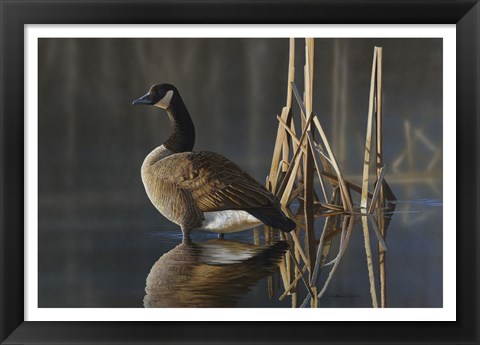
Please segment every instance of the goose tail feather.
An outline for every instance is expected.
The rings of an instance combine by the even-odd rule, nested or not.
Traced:
[[[281,210],[274,208],[253,208],[249,209],[244,210],[253,216],[258,219],[266,225],[283,231],[288,232],[292,231],[296,227],[296,223],[287,217]]]

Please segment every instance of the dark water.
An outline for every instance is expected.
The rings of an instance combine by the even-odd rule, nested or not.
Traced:
[[[185,280],[167,280],[169,286],[183,292],[183,303],[192,297],[197,304],[202,303],[200,296],[208,296],[211,302],[242,307],[291,307],[290,296],[279,302],[278,273],[273,274],[274,298],[269,298],[267,280],[281,248],[253,247],[253,230],[228,235],[225,242],[216,241],[216,235],[200,232],[192,234],[193,247],[182,245],[179,228],[165,220],[149,203],[140,180],[140,166],[147,153],[165,140],[170,128],[160,109],[131,106],[131,101],[144,94],[150,85],[157,82],[170,82],[178,87],[192,115],[197,134],[196,150],[209,150],[221,153],[235,161],[260,181],[264,181],[270,165],[277,125],[275,117],[285,103],[288,39],[39,39],[39,285],[39,307],[143,307],[145,302],[155,304],[158,298],[145,298],[148,273],[160,273],[163,278],[180,269]],[[383,46],[384,80],[384,161],[389,163],[386,177],[399,200],[388,230],[387,277],[387,305],[393,307],[440,307],[442,303],[442,198],[442,41],[438,39],[322,39],[315,42],[314,110],[318,113],[342,168],[351,179],[358,182],[362,165],[371,63],[374,45]],[[323,307],[371,307],[361,225],[356,224],[348,248],[326,294],[319,303]],[[216,253],[233,251],[244,259],[219,264]],[[297,41],[297,71],[301,70],[303,62],[303,42]],[[249,272],[242,281],[230,273]],[[325,219],[318,218],[315,225],[319,232]],[[223,291],[214,302],[211,291]],[[297,77],[297,84],[302,86],[303,78]]]
[[[39,277],[39,306],[44,307],[127,307],[164,306],[291,307],[290,296],[281,302],[278,298],[282,292],[278,271],[274,275],[275,295],[271,300],[268,295],[267,276],[275,271],[275,265],[284,248],[280,247],[253,246],[253,230],[227,235],[225,240],[217,239],[217,235],[200,231],[192,233],[192,244],[182,244],[181,230],[168,222],[160,222],[157,227],[134,226],[135,221],[117,212],[110,217],[117,217],[116,222],[110,225],[92,217],[75,228],[71,219],[66,219],[62,222],[52,221],[47,236],[42,236],[40,244],[42,251],[50,253],[41,257],[40,268],[44,268]],[[387,302],[389,307],[442,307],[442,203],[440,199],[414,199],[409,201],[399,201],[393,214],[387,236],[388,249],[386,262],[387,272]],[[319,303],[323,307],[370,307],[371,303],[361,224],[356,224],[347,250],[326,294]],[[428,194],[430,188],[418,184],[414,190],[420,194]],[[324,219],[316,219],[317,229],[322,228]],[[151,292],[151,297],[145,297],[146,286]]]

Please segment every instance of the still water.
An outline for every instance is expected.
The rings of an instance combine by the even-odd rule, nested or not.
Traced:
[[[129,217],[128,210],[121,212],[116,209],[116,218],[106,214],[97,218],[85,214],[82,220],[71,214],[61,221],[51,222],[51,226],[42,231],[40,249],[49,253],[39,257],[39,307],[287,307],[291,307],[291,296],[279,301],[282,291],[277,263],[288,246],[284,241],[271,245],[253,246],[253,230],[227,235],[225,239],[217,239],[217,235],[199,231],[192,234],[191,243],[182,242],[181,229],[167,221],[159,222],[158,227],[132,227],[137,221]],[[386,259],[387,277],[387,307],[442,307],[442,200],[435,198],[418,198],[422,195],[435,194],[434,185],[417,183],[392,185],[399,199],[387,233],[388,250]],[[320,307],[370,307],[371,303],[361,224],[359,221],[354,228],[349,246],[327,291],[320,301]],[[272,277],[273,297],[269,297],[268,276]],[[323,226],[324,218],[316,218],[318,232]],[[306,294],[300,281],[300,294]],[[407,195],[414,197],[409,200],[401,198]]]

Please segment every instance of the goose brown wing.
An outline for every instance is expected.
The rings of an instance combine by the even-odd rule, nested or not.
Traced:
[[[178,188],[189,190],[198,209],[204,212],[218,211],[232,209],[271,208],[276,206],[278,202],[275,197],[234,163],[219,153],[205,152],[189,152],[176,154],[163,159],[159,165],[157,172],[166,180],[175,183]]]

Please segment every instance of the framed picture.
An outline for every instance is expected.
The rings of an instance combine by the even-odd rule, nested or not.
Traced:
[[[2,2],[1,74],[1,338],[2,344],[33,343],[393,343],[478,343],[478,221],[475,215],[478,204],[478,158],[480,5],[476,2],[332,2],[298,3],[211,2],[57,1]],[[150,168],[163,158],[172,163]],[[457,192],[456,166],[460,172]]]

